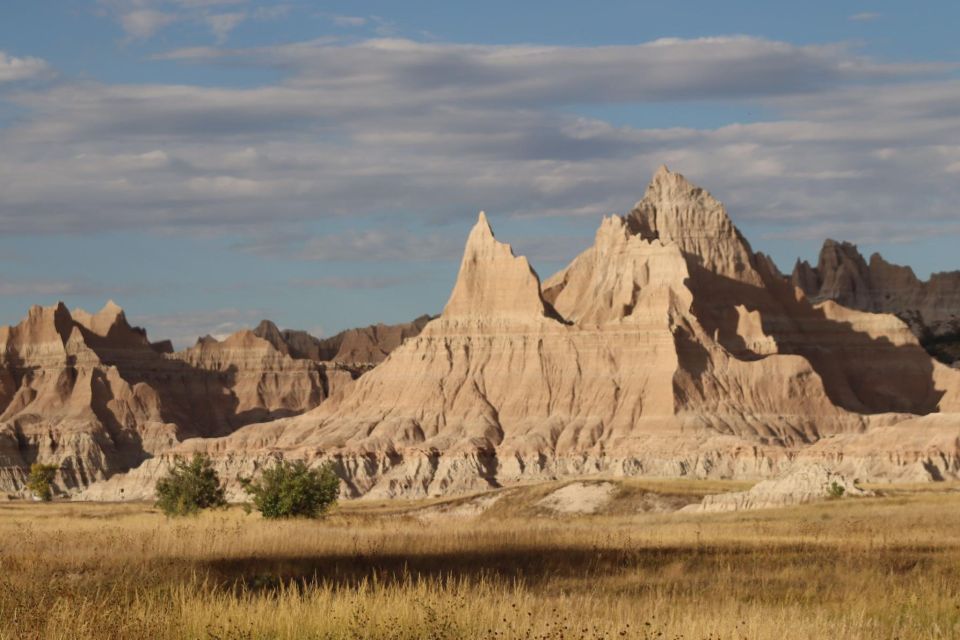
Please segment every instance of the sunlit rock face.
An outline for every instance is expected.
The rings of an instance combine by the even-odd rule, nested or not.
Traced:
[[[874,268],[841,247],[815,267],[799,265],[790,282],[768,257],[754,252],[718,200],[680,175],[661,166],[631,213],[603,218],[591,246],[543,283],[529,262],[498,239],[483,213],[468,236],[456,283],[441,316],[396,327],[367,327],[323,341],[267,323],[219,341],[207,337],[182,353],[162,353],[112,305],[95,315],[36,308],[25,322],[0,334],[7,347],[0,387],[5,409],[0,452],[14,469],[35,458],[63,462],[63,485],[90,499],[149,497],[173,454],[209,453],[237,499],[241,496],[238,481],[278,457],[333,462],[349,497],[411,497],[468,492],[522,481],[592,474],[767,478],[802,466],[825,465],[862,480],[947,478],[960,474],[960,372],[931,358],[906,322],[868,307]]]
[[[177,451],[210,453],[235,491],[235,479],[278,456],[334,462],[348,496],[411,497],[471,491],[527,480],[589,474],[742,477],[772,476],[799,466],[830,464],[864,479],[911,479],[953,476],[960,470],[957,442],[960,431],[960,373],[931,359],[906,324],[893,315],[871,313],[811,297],[781,274],[768,257],[753,252],[718,200],[680,175],[662,166],[631,213],[602,220],[593,244],[558,273],[542,282],[527,260],[497,239],[484,213],[469,234],[456,283],[442,314],[397,348],[377,367],[313,410],[296,417],[245,427],[226,437],[185,442]],[[119,490],[147,493],[166,463],[162,457],[88,491],[87,496],[114,498]],[[811,268],[798,278],[815,281],[819,272]]]

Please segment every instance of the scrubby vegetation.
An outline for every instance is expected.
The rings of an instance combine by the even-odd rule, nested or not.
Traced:
[[[828,496],[833,499],[838,499],[843,497],[846,491],[845,487],[834,480],[830,485],[827,492]]]
[[[258,479],[244,481],[245,489],[252,499],[254,505],[264,518],[272,519],[297,517],[316,518],[327,512],[336,502],[339,495],[339,480],[329,463],[317,468],[311,469],[302,461],[289,462],[278,460],[273,466],[265,468]]]
[[[52,500],[53,494],[52,484],[59,466],[50,464],[35,463],[31,465],[27,483],[27,487],[34,495],[38,499],[46,502]]]
[[[267,520],[238,508],[202,512],[195,518],[167,519],[158,510],[141,504],[0,503],[0,638],[221,638],[333,639],[510,638],[823,639],[943,639],[960,637],[960,492],[916,492],[758,512],[694,515],[629,511],[626,505],[643,506],[648,485],[628,484],[618,500],[597,516],[545,516],[533,505],[548,491],[536,485],[511,491],[480,515],[468,518],[437,515],[436,507],[464,501],[430,501],[426,503],[346,503],[324,519]],[[663,484],[663,494],[696,499],[697,482]]]
[[[226,505],[225,490],[209,458],[197,452],[189,462],[179,457],[175,459],[166,476],[158,481],[156,487],[157,500],[156,505],[166,516],[177,516],[194,515],[204,509],[222,507]]]

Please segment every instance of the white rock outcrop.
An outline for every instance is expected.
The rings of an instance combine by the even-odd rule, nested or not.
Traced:
[[[869,496],[873,493],[860,488],[846,476],[832,471],[824,465],[815,464],[799,467],[780,477],[762,481],[747,491],[733,492],[706,496],[700,504],[683,507],[682,512],[722,512],[785,507],[827,499],[834,499]]]

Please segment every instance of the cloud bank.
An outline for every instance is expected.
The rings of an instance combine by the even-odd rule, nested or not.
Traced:
[[[482,208],[501,216],[594,217],[626,209],[639,198],[650,172],[663,161],[707,186],[728,203],[736,219],[764,227],[770,237],[805,237],[811,228],[860,241],[880,229],[904,242],[954,215],[960,191],[954,173],[960,162],[960,84],[953,65],[939,62],[888,62],[868,58],[843,45],[802,46],[744,35],[597,47],[499,46],[427,43],[401,39],[346,41],[329,39],[252,49],[209,47],[174,50],[160,56],[166,62],[274,69],[282,76],[275,82],[240,88],[162,84],[123,85],[70,80],[5,95],[27,115],[0,133],[0,234],[93,233],[106,229],[228,233],[249,236],[242,249],[258,252],[282,229],[295,236],[299,225],[337,218],[355,220],[358,231],[300,241],[297,255],[307,259],[369,260],[371,243],[378,252],[402,245],[389,259],[441,254],[448,239],[441,224],[434,234],[393,244],[378,231],[362,230],[364,215],[430,224],[472,216]],[[681,105],[733,114],[714,127],[665,126],[656,115]],[[241,2],[164,3],[167,9],[210,12]],[[0,56],[0,81],[22,69],[39,63]],[[622,105],[637,110],[628,122],[605,117],[604,110]],[[153,3],[139,3],[135,10],[158,10]],[[225,38],[235,20],[220,24]]]

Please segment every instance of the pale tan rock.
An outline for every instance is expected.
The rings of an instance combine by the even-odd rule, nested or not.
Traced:
[[[820,464],[812,464],[798,467],[779,477],[762,481],[747,491],[734,492],[705,496],[700,504],[683,507],[682,512],[719,512],[777,508],[791,506],[833,498],[838,499],[871,496],[872,492],[862,489],[851,479]]]
[[[520,324],[539,323],[551,315],[541,295],[539,278],[525,257],[515,257],[510,246],[496,240],[484,212],[480,212],[478,221],[469,234],[456,283],[438,323],[443,325],[477,323]]]
[[[551,493],[536,503],[539,507],[562,514],[591,514],[595,513],[611,502],[616,492],[616,485],[610,482],[595,482],[591,483],[573,482]]]
[[[204,451],[213,457],[233,496],[240,497],[239,480],[278,457],[303,459],[313,466],[332,461],[347,497],[418,497],[473,493],[516,483],[599,474],[758,478],[775,477],[796,468],[823,464],[856,471],[861,480],[931,477],[959,477],[960,425],[944,416],[960,410],[960,372],[933,361],[906,324],[892,315],[869,313],[811,299],[784,277],[768,257],[753,253],[720,202],[679,175],[661,168],[631,214],[603,219],[593,245],[543,285],[527,261],[495,238],[483,213],[469,235],[457,280],[443,314],[390,351],[384,361],[352,384],[338,385],[321,405],[302,414],[269,422],[200,433],[132,470],[90,487],[81,495],[103,499],[149,495],[172,455]],[[290,358],[290,340],[265,326],[222,342],[205,340],[184,357],[191,368],[228,376],[223,388],[248,412],[293,403],[306,387],[281,383],[282,373],[311,360]],[[216,397],[210,387],[187,394],[194,399]]]

